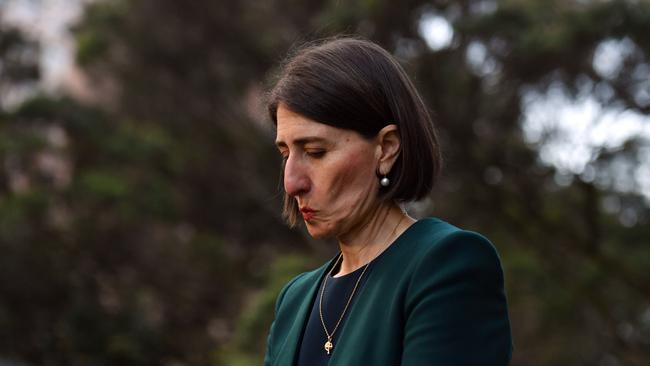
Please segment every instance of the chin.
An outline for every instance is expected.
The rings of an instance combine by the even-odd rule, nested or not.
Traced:
[[[321,239],[328,238],[334,236],[330,229],[323,227],[322,223],[310,222],[305,221],[304,223],[310,236],[316,239]]]

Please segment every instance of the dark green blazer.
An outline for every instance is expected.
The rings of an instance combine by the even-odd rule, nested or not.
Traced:
[[[358,291],[339,332],[339,339],[333,350],[329,365],[409,365],[463,366],[468,365],[500,366],[508,364],[512,354],[512,343],[502,270],[497,252],[489,241],[477,233],[461,230],[438,219],[430,218],[417,221],[400,236],[390,247],[374,260],[372,269],[363,287]],[[277,299],[275,317],[269,335],[264,365],[283,366],[294,366],[302,334],[321,281],[335,261],[331,260],[319,269],[299,275],[288,283],[281,291]]]

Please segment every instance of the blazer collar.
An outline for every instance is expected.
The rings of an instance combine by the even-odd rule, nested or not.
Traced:
[[[279,350],[278,355],[274,364],[279,365],[294,365],[297,354],[297,348],[301,339],[306,323],[310,315],[310,311],[312,307],[322,280],[325,274],[327,274],[333,265],[338,255],[324,265],[316,270],[308,274],[304,280],[308,285],[308,290],[296,313],[293,324],[281,349]]]

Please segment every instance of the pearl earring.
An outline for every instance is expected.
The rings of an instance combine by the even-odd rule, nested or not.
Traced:
[[[384,187],[385,187],[389,186],[390,182],[390,181],[385,175],[380,181],[380,185]]]

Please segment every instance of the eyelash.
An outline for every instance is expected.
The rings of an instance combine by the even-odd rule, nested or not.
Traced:
[[[305,151],[305,155],[306,153],[309,157],[317,159],[321,158],[325,155],[326,151],[324,150],[317,150],[313,151]],[[286,162],[288,159],[288,154],[287,155],[283,155],[281,156],[282,160],[282,163],[286,163]]]
[[[311,157],[314,158],[320,158],[324,156],[325,154],[325,150],[317,150],[315,151],[307,151],[306,154]]]

